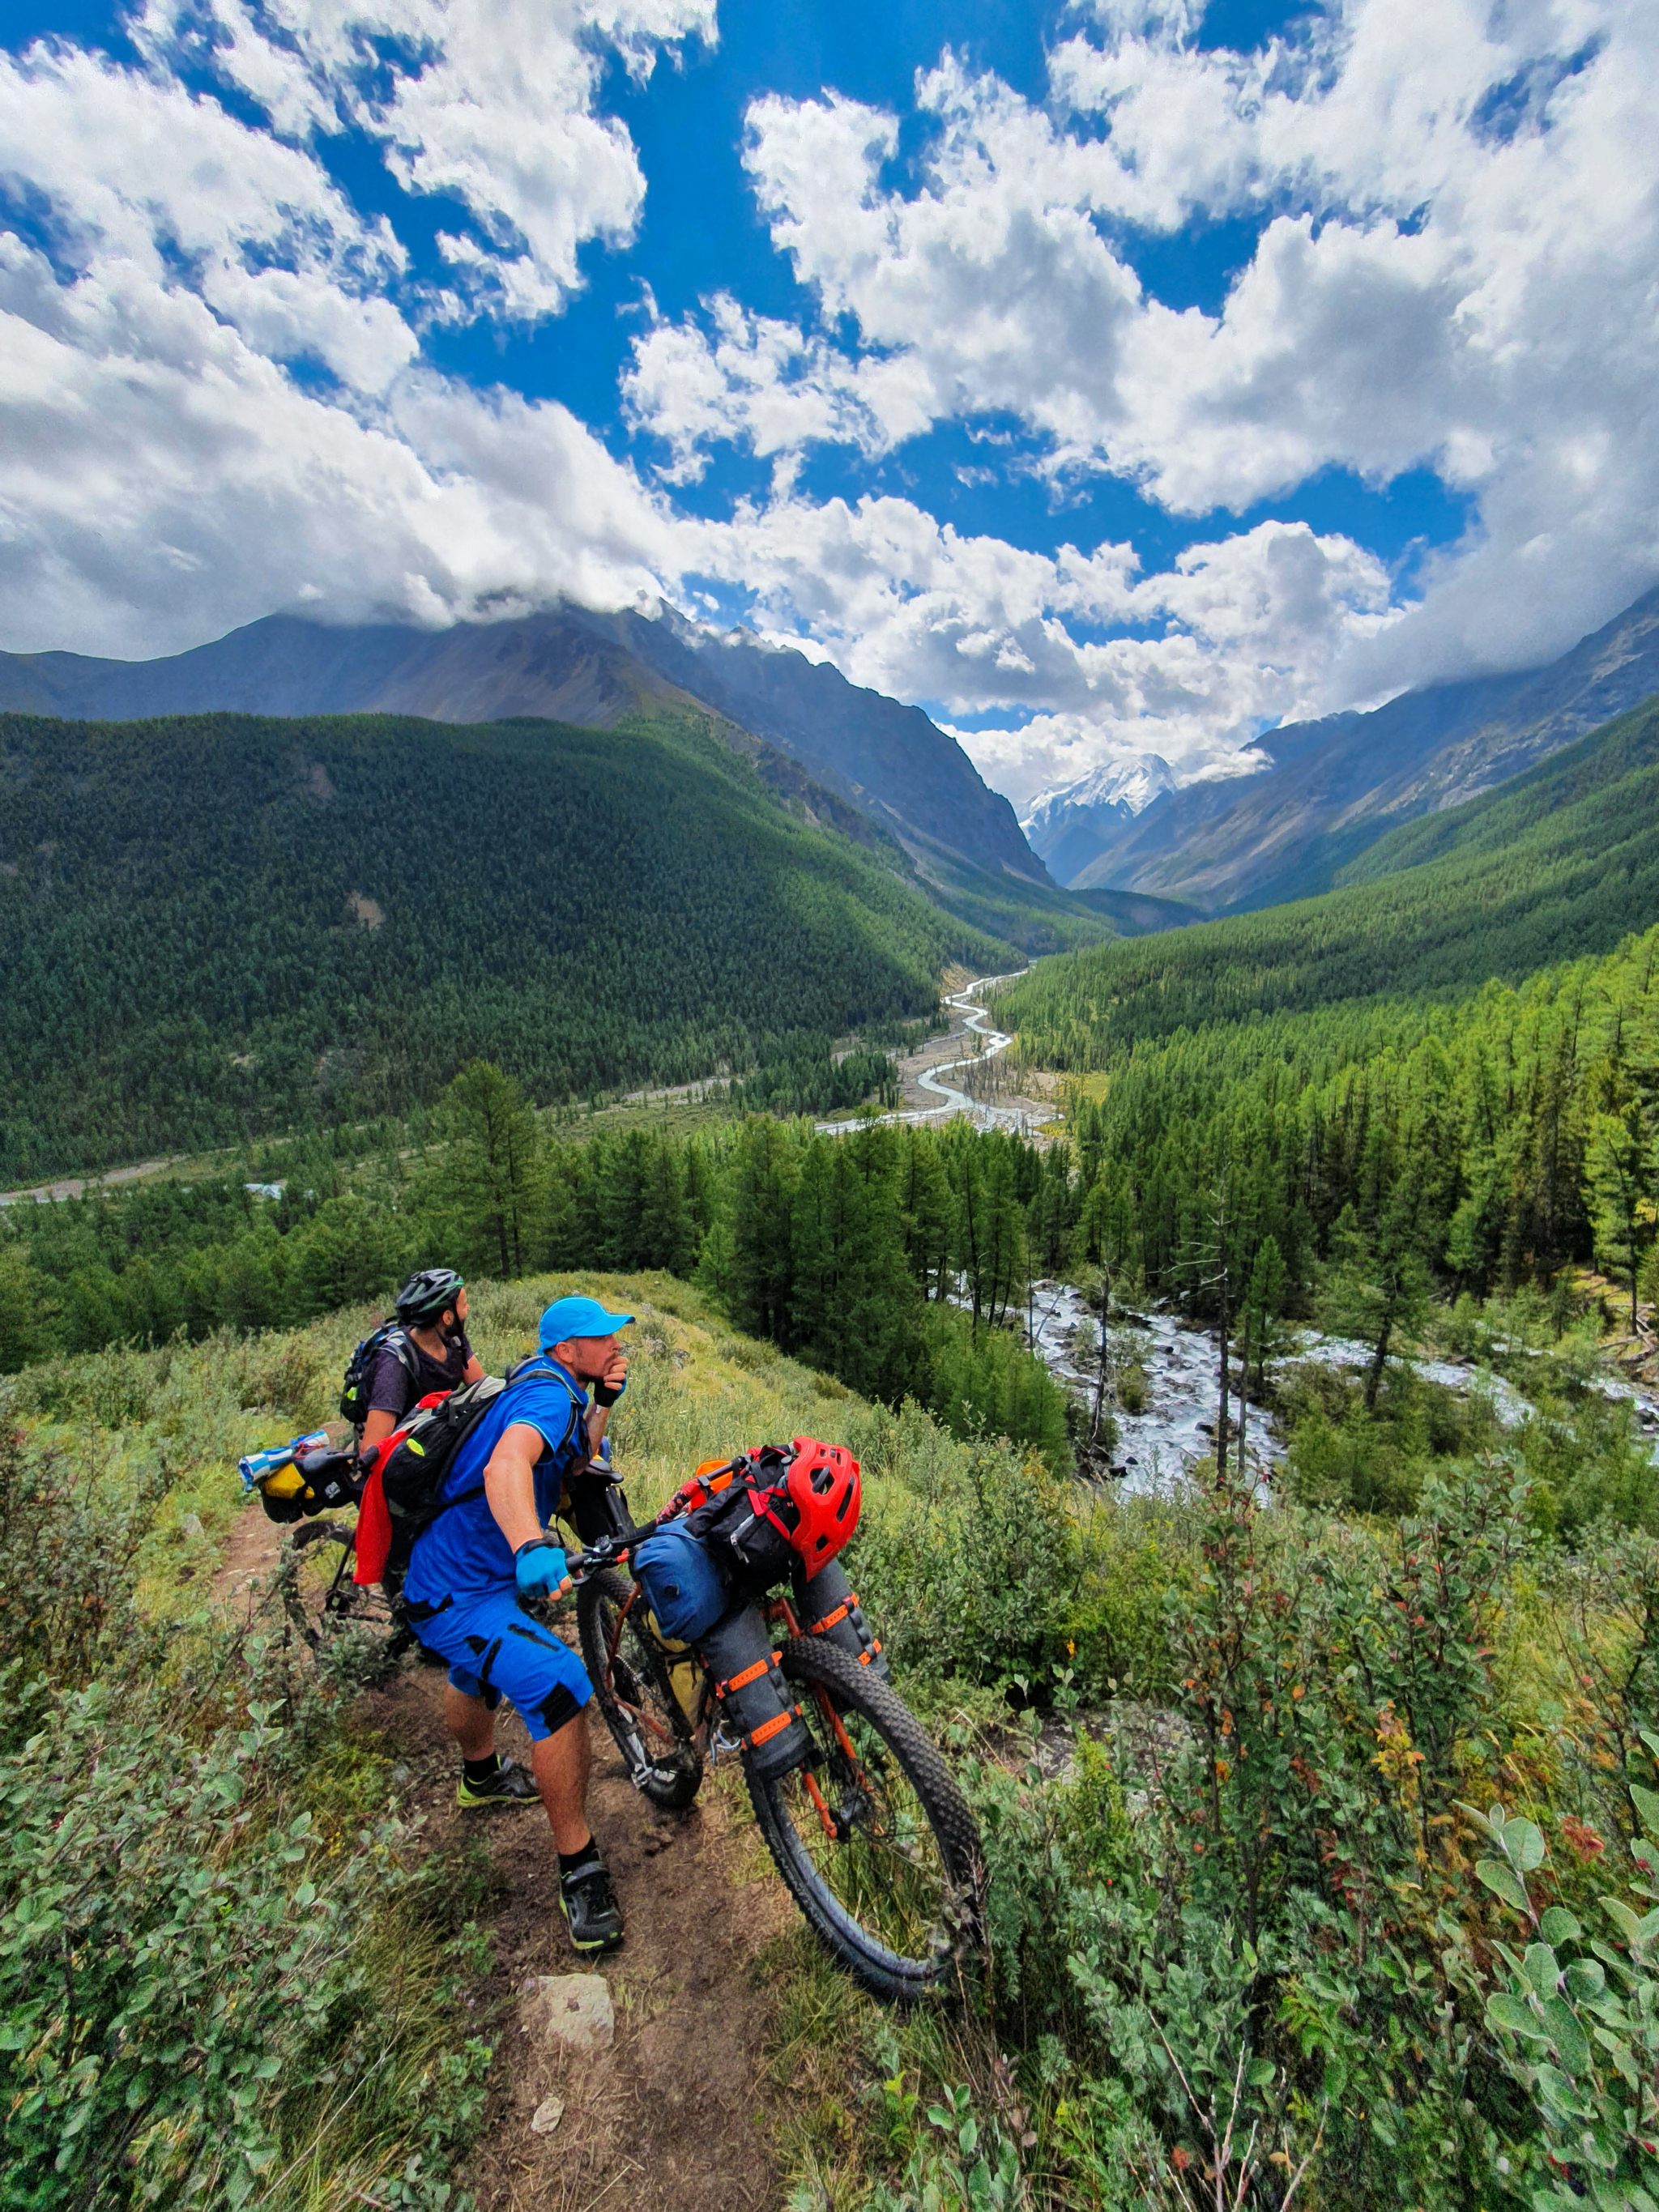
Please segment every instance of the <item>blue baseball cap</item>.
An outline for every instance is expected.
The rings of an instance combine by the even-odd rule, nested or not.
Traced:
[[[556,1300],[545,1310],[540,1320],[540,1346],[546,1349],[567,1340],[606,1336],[631,1323],[635,1317],[629,1314],[611,1314],[599,1302],[590,1297],[571,1295]]]

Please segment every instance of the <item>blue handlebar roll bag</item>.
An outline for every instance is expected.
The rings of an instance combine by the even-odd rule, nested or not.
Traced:
[[[647,1538],[633,1553],[633,1569],[663,1634],[676,1640],[695,1642],[718,1620],[731,1601],[730,1584],[708,1545],[679,1524],[668,1524]]]

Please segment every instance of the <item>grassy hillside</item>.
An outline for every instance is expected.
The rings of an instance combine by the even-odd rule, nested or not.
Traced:
[[[1394,994],[1456,993],[1497,978],[1513,982],[1553,963],[1612,950],[1624,936],[1659,919],[1659,701],[1614,720],[1538,769],[1468,806],[1395,832],[1349,872],[1366,878],[1318,897],[1123,945],[1100,946],[1045,963],[998,1001],[1032,1054],[1048,1065],[1077,1069],[1102,1066],[1126,1046],[1205,1025]]]
[[[987,1850],[987,1940],[952,2015],[887,2014],[816,1956],[757,1845],[693,1893],[701,1920],[779,1916],[742,1988],[720,1981],[715,1946],[696,1951],[710,2047],[744,2077],[745,2136],[782,2201],[872,2212],[927,2204],[1194,2212],[1212,2197],[1182,2178],[1218,2166],[1233,2204],[1270,2212],[1297,2171],[1324,2212],[1570,2202],[1559,2176],[1634,2204],[1659,2166],[1626,2084],[1650,2064],[1659,1981],[1630,1889],[1630,1846],[1652,1814],[1651,1561],[1626,1542],[1580,1563],[1528,1530],[1507,1468],[1449,1459],[1413,1516],[1354,1521],[1230,1489],[1124,1504],[1048,1479],[995,1442],[956,1443],[915,1408],[888,1415],[727,1329],[690,1291],[659,1277],[580,1280],[639,1316],[634,1374],[613,1431],[635,1503],[659,1498],[695,1462],[760,1437],[811,1432],[852,1446],[866,1468],[865,1512],[849,1564],[901,1686],[970,1794]],[[0,2129],[6,2200],[37,2212],[132,2212],[154,2203],[341,2212],[368,2202],[419,2212],[509,2212],[538,2148],[514,2097],[533,2059],[514,2020],[523,1977],[569,1966],[518,1822],[457,1832],[429,1680],[411,1665],[363,1695],[363,1650],[318,1668],[283,1639],[268,1584],[221,1574],[265,1525],[237,1499],[234,1454],[319,1419],[366,1315],[349,1310],[296,1334],[52,1363],[7,1385],[0,1407],[0,1661],[29,1686],[0,1716],[0,2030],[9,2068]],[[663,2037],[663,2005],[689,1939],[682,1905],[672,1951],[636,1939],[605,1968],[616,1992],[617,2075],[641,2091],[628,2147],[653,2160],[634,2197],[652,2208],[688,2202],[653,2154],[684,2112],[684,2045]],[[710,1829],[746,1818],[723,1761],[697,1819],[670,1827],[632,1799],[606,1802],[603,1832],[635,1932]],[[493,1368],[523,1349],[557,1277],[478,1290],[475,1340]],[[558,2173],[593,2142],[587,2098],[573,2093],[549,2159]],[[1541,2025],[1572,2059],[1575,2116],[1536,2062]],[[1546,1939],[1565,1992],[1534,2008]],[[1505,1966],[1527,1927],[1528,1983]]]
[[[1009,947],[937,908],[872,854],[799,817],[697,721],[641,723],[604,733],[538,721],[456,728],[396,716],[279,720],[216,715],[118,726],[0,716],[0,1178],[242,1138],[311,1117],[407,1110],[478,1054],[511,1069],[541,1102],[746,1063],[761,1032],[843,1031],[930,1011],[944,964],[1009,965]]]

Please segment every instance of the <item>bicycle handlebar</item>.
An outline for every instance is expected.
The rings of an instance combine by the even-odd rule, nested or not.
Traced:
[[[657,1523],[653,1521],[598,1540],[578,1553],[567,1553],[567,1565],[572,1583],[579,1587],[606,1567],[615,1565],[635,1546],[657,1532]]]

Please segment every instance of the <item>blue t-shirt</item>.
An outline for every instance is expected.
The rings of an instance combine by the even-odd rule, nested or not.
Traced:
[[[415,1540],[405,1584],[406,1596],[425,1605],[515,1584],[515,1559],[482,1491],[485,1468],[506,1429],[520,1423],[538,1429],[545,1446],[534,1468],[535,1506],[539,1522],[546,1527],[556,1509],[572,1444],[579,1453],[586,1448],[580,1421],[588,1405],[586,1394],[556,1361],[544,1356],[534,1372],[507,1386],[460,1448],[444,1486],[444,1497],[462,1501],[451,1504]]]

